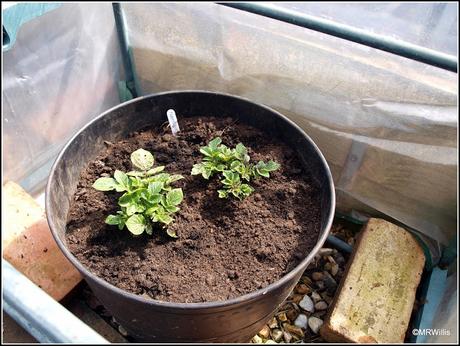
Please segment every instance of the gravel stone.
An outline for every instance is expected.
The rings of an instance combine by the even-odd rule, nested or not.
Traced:
[[[311,298],[307,295],[306,294],[300,302],[299,301],[299,306],[304,310],[310,312],[314,312],[314,304]]]
[[[315,304],[315,310],[326,310],[328,308],[328,304],[327,303],[323,301],[319,301],[319,302]]]
[[[294,324],[296,326],[305,329],[307,328],[307,324],[308,320],[307,316],[303,314],[299,314],[297,318],[295,319]]]
[[[323,280],[324,276],[324,274],[320,272],[314,272],[312,275],[312,279],[315,281],[319,281]]]
[[[272,337],[275,342],[280,342],[282,340],[283,336],[283,332],[279,329],[274,329],[272,332]]]
[[[319,331],[324,321],[316,317],[310,317],[308,321],[308,324],[309,328],[314,332],[312,333],[318,334]]]

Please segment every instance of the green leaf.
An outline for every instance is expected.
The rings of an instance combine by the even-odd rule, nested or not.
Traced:
[[[131,233],[135,235],[139,235],[143,233],[146,229],[147,224],[146,220],[143,215],[137,214],[133,214],[135,215],[130,216],[126,222],[126,226]]]
[[[174,213],[180,210],[181,209],[175,206],[169,205],[167,206],[165,206],[165,210],[169,213]]]
[[[123,207],[127,207],[128,206],[136,203],[138,199],[139,195],[138,191],[134,191],[136,192],[127,192],[120,197],[118,201],[118,204]]]
[[[166,225],[172,222],[173,220],[173,219],[169,214],[165,213],[159,213],[154,215],[154,221],[157,221],[166,224]]]
[[[127,217],[126,213],[123,211],[117,211],[117,213],[120,218],[120,222],[118,224],[118,229],[121,230],[124,228]]]
[[[241,178],[249,182],[251,178],[251,170],[250,168],[248,169],[244,169],[241,173]]]
[[[159,166],[154,168],[153,168],[149,170],[146,172],[145,173],[146,176],[149,176],[154,175],[161,172],[165,169],[165,166]]]
[[[254,192],[254,190],[250,185],[246,184],[241,184],[241,187],[240,188],[242,192],[243,192],[246,197],[250,195],[250,194]]]
[[[271,160],[269,162],[265,164],[265,170],[270,171],[268,172],[274,171],[280,168],[280,164]]]
[[[166,196],[166,201],[168,205],[171,205],[176,206],[181,203],[181,202],[183,199],[183,192],[181,188],[177,188],[168,192]]]
[[[238,143],[235,148],[235,151],[239,154],[243,156],[247,154],[247,149],[242,143]]]
[[[145,228],[145,232],[149,235],[152,235],[153,231],[152,233],[153,229],[151,223],[147,223]]]
[[[175,231],[168,228],[166,231],[169,236],[173,238],[178,238],[178,237],[175,232]]]
[[[214,152],[211,148],[207,147],[202,147],[201,149],[200,147],[200,152],[204,155],[210,157],[212,157],[214,153]]]
[[[149,183],[148,187],[148,191],[151,195],[155,195],[160,193],[164,186],[164,183],[159,181],[160,182],[153,182]]]
[[[262,168],[256,168],[257,173],[261,176],[268,178],[270,177],[269,172]]]
[[[173,174],[169,176],[166,182],[168,184],[170,184],[174,182],[185,178],[181,175],[177,174]]]
[[[127,176],[141,177],[145,175],[146,174],[145,172],[137,171],[131,171],[125,174],[129,175]]]
[[[240,169],[243,165],[240,161],[236,160],[234,161],[230,164],[230,169],[233,170],[238,171],[238,169]]]
[[[203,178],[205,178],[207,180],[211,177],[212,173],[212,171],[207,169],[205,171],[204,170],[202,174]]]
[[[125,208],[126,214],[129,216],[134,214],[135,213],[141,213],[145,211],[146,207],[144,206],[142,201],[140,201],[140,197],[142,192],[141,190],[137,190],[137,191],[130,193],[126,193],[122,196],[119,198],[118,203],[122,208]]]
[[[123,219],[121,215],[108,215],[105,221],[105,223],[109,224],[110,225],[118,225],[123,222]]]
[[[249,157],[247,148],[241,143],[238,143],[236,147],[235,148],[235,156],[237,159],[246,163],[249,162],[250,158]]]
[[[164,183],[166,183],[170,176],[169,174],[165,173],[161,173],[147,178],[147,182],[156,182],[160,181]]]
[[[221,144],[222,141],[220,137],[217,137],[215,138],[208,143],[209,148],[213,149],[211,150],[216,150],[219,144]]]
[[[136,213],[141,213],[145,210],[143,206],[135,204],[131,204],[126,207],[126,213],[129,217],[130,216]]]
[[[233,159],[233,151],[227,147],[223,145],[219,148],[220,151],[217,156],[218,156],[219,159],[225,162],[227,162]]]
[[[115,180],[112,178],[106,177],[103,177],[99,178],[94,182],[92,186],[97,190],[102,191],[109,191],[114,190],[117,184]]]
[[[128,176],[123,172],[118,170],[116,170],[114,174],[114,177],[119,186],[119,187],[123,188],[123,190],[129,191],[130,189],[130,180]],[[120,191],[116,190],[119,192],[122,192]]]
[[[227,198],[228,196],[228,191],[226,190],[218,190],[218,197],[221,198]]]
[[[192,175],[196,175],[200,174],[202,175],[204,179],[209,179],[212,174],[212,165],[207,164],[209,163],[203,164],[205,163],[198,163],[200,164],[196,164],[192,167],[192,171],[191,173]]]
[[[138,188],[145,188],[146,186],[146,184],[145,179],[141,179],[137,177],[130,177],[130,187],[135,189]]]
[[[232,190],[231,193],[233,196],[241,200],[242,200],[242,195],[241,197],[240,191],[238,191]]]
[[[255,171],[261,176],[268,178],[270,177],[269,171],[270,172],[279,169],[280,165],[272,160],[267,163],[263,162],[264,161],[259,161],[255,167]]]
[[[152,154],[150,152],[140,148],[132,153],[131,156],[131,160],[134,166],[142,170],[142,171],[146,171],[150,169],[153,166],[154,162],[154,158]]]
[[[118,192],[122,192],[126,191],[126,188],[123,186],[117,183],[116,182],[115,190]]]
[[[227,180],[232,181],[233,177],[233,174],[235,174],[231,171],[227,171],[229,170],[225,171],[224,170],[223,175]]]
[[[145,202],[144,205],[145,203],[146,208],[149,208],[158,204],[159,203],[160,203],[162,197],[161,194],[152,195],[148,194],[145,197],[143,194],[142,197]],[[148,191],[146,192],[148,193]]]
[[[143,213],[148,216],[153,216],[154,213],[158,210],[159,206],[157,205],[154,206],[149,208]]]
[[[246,180],[248,181],[250,180],[251,172],[251,167],[239,161],[233,161],[230,167],[231,169],[232,170],[238,172],[241,176],[241,178]]]
[[[191,175],[197,175],[202,174],[202,173],[204,169],[204,165],[201,163],[197,163],[199,164],[194,164],[192,168]]]
[[[225,178],[222,182],[227,185],[234,185],[239,183],[240,181],[240,177],[238,173],[230,171],[224,171],[223,174],[226,179]]]
[[[226,169],[226,165],[222,164],[218,164],[214,166],[213,169],[213,170],[222,172]]]

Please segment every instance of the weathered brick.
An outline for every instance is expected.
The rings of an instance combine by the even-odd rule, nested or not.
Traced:
[[[325,322],[321,330],[321,334],[324,339],[331,342],[386,343],[402,343],[409,323],[415,298],[416,290],[419,284],[425,261],[424,253],[412,235],[404,229],[384,220],[378,219],[370,219],[360,235],[351,258],[346,272]]]
[[[67,260],[58,247],[48,226],[43,208],[18,185],[12,182],[8,182],[3,185],[4,198],[2,240],[3,257],[36,284],[57,300],[61,299],[81,281],[81,276],[71,263]]]

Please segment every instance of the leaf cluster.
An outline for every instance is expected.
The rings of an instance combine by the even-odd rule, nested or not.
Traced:
[[[154,163],[154,157],[150,152],[143,149],[138,149],[131,154],[131,161],[135,170],[125,173],[119,170],[116,170],[113,177],[103,177],[99,178],[94,182],[93,187],[100,191],[110,191],[125,192],[118,198],[118,204],[121,208],[116,214],[107,216],[105,223],[112,225],[117,225],[120,230],[126,227],[133,235],[139,235],[143,233],[152,234],[153,223],[159,223],[164,227],[170,224],[173,220],[173,214],[179,210],[178,206],[183,199],[183,193],[181,188],[172,188],[172,183],[183,178],[181,175],[164,173],[164,166],[153,167]],[[172,237],[176,237],[175,233],[167,228],[167,233]]]
[[[262,177],[269,178],[271,172],[279,169],[280,165],[272,160],[268,162],[260,161],[256,164],[251,164],[247,149],[242,143],[238,143],[235,148],[230,148],[223,144],[220,137],[216,137],[207,144],[209,145],[199,148],[204,157],[201,162],[194,165],[191,172],[192,175],[202,175],[203,178],[208,180],[215,174],[221,174],[223,178],[221,182],[223,186],[218,192],[220,198],[227,198],[231,196],[235,197],[241,200],[249,196],[255,189],[248,184],[252,180]]]

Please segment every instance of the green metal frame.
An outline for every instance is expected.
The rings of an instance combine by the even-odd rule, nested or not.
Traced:
[[[112,3],[113,12],[118,36],[124,68],[125,74],[125,81],[120,81],[118,86],[120,97],[120,101],[124,102],[137,97],[139,88],[138,84],[136,81],[134,63],[128,41],[123,14],[120,3]]]
[[[341,24],[262,3],[222,3],[222,5],[257,14],[331,35],[418,61],[450,71],[457,72],[457,61],[455,57],[367,32]],[[67,334],[58,334],[66,330],[64,326],[53,324],[56,319],[52,321],[42,317],[35,311],[29,311],[31,306],[18,299],[10,299],[11,303],[8,307],[8,313],[15,315],[15,319],[22,322],[23,327],[34,332],[33,335],[41,341],[52,341],[61,342],[90,340],[94,342],[106,342],[83,325],[77,325],[79,321],[75,321],[70,314],[64,322],[66,326],[72,324],[72,331],[78,330],[78,339],[69,339]],[[16,34],[23,23],[47,12],[61,5],[59,4],[27,3],[23,4],[19,3],[13,7],[2,11],[3,17],[3,51],[8,50],[14,43]],[[422,283],[419,296],[428,300],[428,304],[423,307],[416,318],[415,325],[421,328],[431,328],[434,314],[439,304],[446,285],[447,270],[435,269],[424,274],[429,276]],[[113,7],[125,72],[126,80],[119,83],[120,94],[123,101],[136,97],[139,91],[134,63],[126,33],[122,10],[119,3],[114,3]],[[445,252],[440,264],[447,266],[455,260],[457,255],[456,248],[457,239],[455,238]],[[352,247],[335,237],[331,236],[327,239],[329,244],[340,249],[345,252],[350,252]],[[20,287],[35,291],[32,296],[41,298],[45,294],[31,283],[25,284],[21,283],[11,288]],[[24,280],[19,273],[15,273],[11,268],[12,280]],[[12,289],[5,294],[5,299],[12,297],[17,290]],[[57,304],[47,303],[46,307],[56,309]],[[64,316],[65,312],[55,311],[54,316]],[[424,342],[425,338],[413,338],[414,342]],[[2,261],[2,267],[9,269],[8,265]],[[359,220],[348,220],[355,222],[359,223]]]
[[[458,61],[456,57],[426,48],[388,37],[380,35],[329,20],[278,7],[274,5],[265,3],[218,3],[222,5],[260,15],[295,25],[310,29],[341,38],[391,53],[450,71],[457,72]]]

